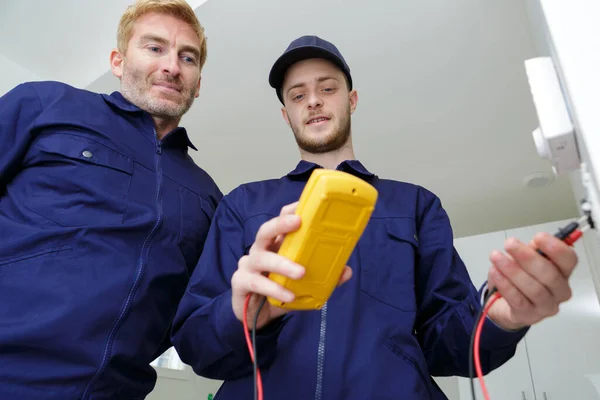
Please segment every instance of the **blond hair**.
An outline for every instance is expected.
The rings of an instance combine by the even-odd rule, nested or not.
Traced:
[[[204,33],[204,29],[197,18],[193,10],[185,0],[136,0],[134,4],[129,6],[121,17],[118,28],[117,35],[117,46],[122,55],[126,53],[129,41],[131,39],[133,27],[136,20],[145,14],[153,12],[169,15],[177,18],[187,23],[196,33],[201,44],[200,51],[199,69],[201,70],[206,60],[207,52],[206,38]]]

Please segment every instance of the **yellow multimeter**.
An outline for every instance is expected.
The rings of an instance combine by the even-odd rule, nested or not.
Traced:
[[[378,195],[377,191],[372,185],[353,175],[338,170],[314,169],[300,197],[296,212],[301,218],[301,225],[298,230],[286,235],[278,253],[306,268],[305,275],[297,281],[275,273],[270,273],[269,278],[291,291],[296,296],[292,302],[284,303],[272,298],[267,298],[271,305],[285,309],[302,310],[313,310],[322,308],[331,295],[338,283],[344,268],[353,250],[367,225],[375,206]]]

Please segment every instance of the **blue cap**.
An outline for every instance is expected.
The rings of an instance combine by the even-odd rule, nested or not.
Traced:
[[[349,68],[339,50],[331,43],[316,36],[303,36],[292,41],[283,54],[277,59],[272,68],[269,75],[269,83],[276,91],[279,100],[283,103],[281,94],[281,90],[285,74],[288,68],[295,63],[310,58],[323,58],[333,63],[342,70],[348,80],[349,89],[352,89],[352,80]]]

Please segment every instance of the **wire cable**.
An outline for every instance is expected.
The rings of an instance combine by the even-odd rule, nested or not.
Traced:
[[[256,329],[258,317],[266,301],[266,297],[262,298],[255,315],[253,319],[252,334],[252,338],[250,338],[250,332],[247,321],[248,321],[248,308],[252,295],[253,294],[248,294],[244,303],[243,320],[244,332],[248,349],[253,363],[254,381],[254,400],[263,400],[263,394],[262,379],[258,365],[256,345]]]

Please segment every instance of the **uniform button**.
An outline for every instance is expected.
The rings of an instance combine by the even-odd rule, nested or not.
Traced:
[[[83,157],[87,158],[91,158],[93,155],[90,151],[86,150],[82,152]]]

